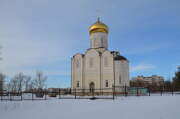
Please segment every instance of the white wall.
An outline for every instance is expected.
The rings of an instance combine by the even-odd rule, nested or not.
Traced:
[[[107,49],[108,47],[108,34],[107,33],[99,32],[95,32],[97,33],[93,33],[90,35],[91,47],[92,48],[96,48],[103,47]]]
[[[112,86],[114,83],[114,71],[115,73],[115,86],[129,86],[129,64],[127,60],[116,60],[114,61],[113,55],[108,51],[107,50],[103,52],[101,56],[100,57],[100,53],[97,50],[93,49],[91,49],[87,51],[84,56],[80,54],[77,54],[73,57],[72,62],[72,89],[77,88],[76,85],[77,85],[77,81],[80,81],[80,87],[78,88],[85,89],[89,89],[89,84],[93,81],[95,85],[95,89],[103,89],[112,88]],[[108,80],[108,87],[106,87],[106,80]],[[77,61],[79,62],[78,67],[77,65]],[[107,90],[107,92],[108,92],[113,90]],[[106,62],[105,60],[106,58]],[[120,80],[121,78],[121,82]]]
[[[126,86],[124,85],[129,86],[129,66],[128,61],[124,60],[116,60],[115,63],[115,74],[116,86]]]
[[[113,66],[113,55],[109,52],[111,51],[105,51],[102,55],[102,59],[101,57],[102,61],[102,64],[101,62],[102,65],[101,64],[102,67],[102,86],[103,90],[105,88],[107,88],[105,85],[107,79],[108,81],[108,88],[112,88],[112,86],[114,83],[114,76],[113,69],[114,71]],[[107,61],[105,61],[105,58],[107,58]]]
[[[94,49],[92,49],[88,50],[85,54],[85,69],[84,67],[85,71],[84,69],[85,75],[84,74],[85,84],[85,89],[89,89],[89,84],[92,82],[96,83],[95,84],[95,88],[98,89],[100,88],[100,57],[98,52]],[[90,59],[93,59],[93,66],[90,66]]]
[[[73,88],[72,86],[73,89],[76,88],[78,87],[75,85],[77,85],[77,81],[81,82],[80,83],[80,87],[78,88],[82,88],[83,78],[83,56],[81,54],[77,54],[73,57],[72,62],[72,82],[73,86],[72,84]],[[80,63],[77,63],[78,62]]]

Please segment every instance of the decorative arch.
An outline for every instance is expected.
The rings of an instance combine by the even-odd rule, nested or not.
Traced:
[[[73,64],[75,65],[72,65],[76,68],[80,68],[82,64],[83,60],[83,54],[77,53],[77,54],[73,56]]]
[[[85,53],[85,60],[87,65],[86,66],[90,68],[95,68],[93,67],[97,64],[96,63],[100,62],[96,60],[100,59],[100,53],[94,49],[91,49],[89,50]]]
[[[103,63],[103,67],[109,67],[107,66],[111,65],[112,62],[109,62],[111,57],[113,60],[113,55],[109,52],[111,51],[107,51],[107,50],[103,52],[102,57]]]

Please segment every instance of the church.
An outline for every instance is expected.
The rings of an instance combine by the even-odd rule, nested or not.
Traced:
[[[71,88],[74,89],[80,90],[82,89],[86,91],[92,92],[100,92],[98,91],[107,92],[111,92],[114,87],[115,91],[121,91],[121,87],[125,86],[129,86],[129,61],[117,51],[109,51],[108,48],[108,35],[109,29],[107,25],[105,24],[98,18],[97,22],[90,26],[89,29],[90,42],[90,46],[84,54],[78,53],[74,55],[71,59]]]

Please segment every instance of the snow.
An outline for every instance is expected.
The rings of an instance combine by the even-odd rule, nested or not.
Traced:
[[[138,96],[118,97],[114,100],[110,100],[100,99],[96,100],[80,99],[58,99],[38,100],[30,101],[32,100],[14,101],[0,101],[0,119],[74,119],[129,119],[180,119],[180,95],[166,95],[162,96],[156,95],[151,96]]]

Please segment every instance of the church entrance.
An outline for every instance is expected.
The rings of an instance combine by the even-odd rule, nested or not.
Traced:
[[[91,82],[89,85],[90,92],[93,93],[94,93],[95,86],[94,82]]]

